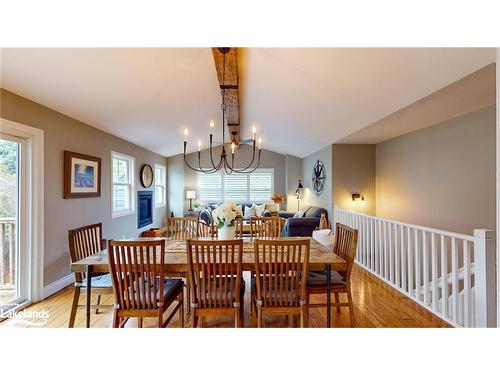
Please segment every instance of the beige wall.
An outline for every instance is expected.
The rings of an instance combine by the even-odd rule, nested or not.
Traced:
[[[381,217],[469,234],[476,228],[495,229],[495,107],[491,107],[472,113],[380,143],[376,148],[376,185],[377,197],[376,214]]]
[[[328,214],[329,220],[331,220],[333,211],[332,198],[332,146],[330,145],[310,155],[303,159],[303,172],[304,198],[300,208],[307,206],[315,206],[324,208],[328,210]],[[312,174],[313,168],[317,160],[324,162],[326,173],[326,179],[324,189],[320,195],[316,195],[312,189]]]
[[[375,216],[376,210],[375,179],[375,145],[363,144],[333,144],[332,149],[332,161],[333,185],[332,189],[333,199],[333,204],[341,209],[352,210],[364,213]],[[352,200],[352,193],[359,193],[363,195],[365,199],[364,206],[357,202],[353,207]]]
[[[137,230],[137,214],[111,219],[110,180],[111,150],[130,155],[135,157],[135,182],[137,190],[144,190],[139,180],[139,170],[144,163],[166,165],[166,158],[125,141],[43,106],[2,89],[0,93],[0,117],[16,122],[44,130],[44,142],[45,194],[44,198],[45,212],[45,226],[44,286],[50,284],[69,274],[69,263],[67,230],[91,223],[102,222],[104,237],[120,239],[124,236],[135,236],[145,229]],[[102,158],[101,198],[62,199],[63,169],[63,150],[68,150]],[[167,211],[166,207],[154,210],[154,226],[159,226]]]

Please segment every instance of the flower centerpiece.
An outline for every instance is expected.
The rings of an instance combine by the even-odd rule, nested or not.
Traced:
[[[285,202],[286,196],[283,194],[274,194],[271,198],[271,199],[274,203],[278,205],[278,211],[279,209],[279,204]]]
[[[215,208],[212,212],[212,216],[214,220],[214,223],[218,230],[218,238],[222,240],[233,239],[235,238],[235,224],[236,220],[243,217],[243,214],[240,207],[233,202],[226,202]]]

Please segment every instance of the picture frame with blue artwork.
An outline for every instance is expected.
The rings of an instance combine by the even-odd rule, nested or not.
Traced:
[[[65,199],[76,198],[100,197],[101,191],[101,158],[91,156],[68,151],[64,151],[63,189],[63,196]]]

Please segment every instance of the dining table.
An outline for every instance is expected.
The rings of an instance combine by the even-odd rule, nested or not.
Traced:
[[[331,246],[327,247],[310,237],[285,237],[289,240],[310,238],[309,271],[325,271],[327,285],[326,308],[326,326],[330,328],[331,316],[331,271],[345,271],[347,268],[347,262],[334,253]],[[167,275],[172,275],[186,278],[188,274],[188,268],[186,240],[163,237],[143,237],[139,238],[133,238],[123,239],[123,241],[154,241],[161,240],[165,241],[165,249],[163,269]],[[71,263],[71,272],[78,272],[86,274],[86,327],[90,327],[91,294],[92,282],[92,275],[98,273],[105,273],[109,272],[108,260],[108,250],[105,248],[94,254]],[[250,238],[243,238],[242,271],[255,271],[255,261],[253,240]],[[210,238],[196,238],[199,239],[214,240]]]

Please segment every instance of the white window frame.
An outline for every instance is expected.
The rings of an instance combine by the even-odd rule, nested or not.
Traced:
[[[111,187],[111,219],[135,214],[135,157],[120,153],[119,152],[111,151],[110,175]],[[114,190],[113,188],[115,185],[128,186],[130,190],[130,209],[119,210],[115,211],[113,208],[114,204]],[[115,183],[113,180],[113,162],[114,158],[123,160],[129,162],[129,169],[128,173],[129,179],[129,183]]]
[[[24,160],[21,160],[21,177],[25,181],[20,183],[21,195],[19,213],[19,246],[24,249],[24,259],[19,260],[25,264],[24,276],[19,274],[19,282],[27,286],[26,290],[25,302],[17,306],[12,310],[19,310],[32,303],[42,300],[44,296],[43,276],[44,266],[44,134],[43,130],[0,118],[0,133],[22,139],[24,144]]]
[[[271,172],[271,197],[274,193],[274,168],[260,168],[253,171],[257,173],[267,172]],[[234,201],[237,203],[250,202],[250,178],[249,174],[245,174],[247,175],[247,195],[244,201]],[[226,201],[225,194],[225,178],[226,174],[223,172],[216,172],[222,174],[221,193],[222,201]],[[199,177],[202,172],[197,172],[197,196],[200,197],[200,188]],[[204,204],[209,203],[213,203],[215,202],[201,201],[200,199],[200,203]],[[256,203],[266,203],[260,201]],[[270,199],[267,201],[271,201]]]
[[[155,208],[159,208],[167,206],[166,205],[167,198],[166,195],[167,190],[166,177],[166,166],[159,164],[155,163],[154,166],[154,194]],[[161,204],[156,201],[156,190],[157,186],[161,186],[163,189],[162,200]],[[161,184],[157,183],[157,179],[158,173],[157,175],[156,171],[157,168],[162,170],[163,174],[163,180]]]

